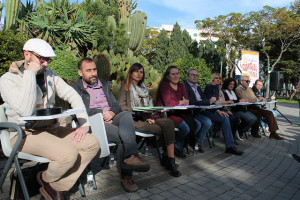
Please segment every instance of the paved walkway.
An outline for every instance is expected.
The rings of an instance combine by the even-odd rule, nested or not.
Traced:
[[[222,139],[215,139],[216,147],[209,149],[207,141],[204,145],[205,153],[195,155],[191,153],[186,159],[177,159],[176,161],[179,165],[182,176],[177,178],[170,176],[166,170],[158,164],[158,158],[155,150],[150,150],[148,156],[141,155],[141,157],[151,165],[151,170],[146,173],[140,173],[133,177],[141,189],[134,193],[125,193],[120,184],[120,179],[116,167],[108,170],[99,167],[99,160],[94,160],[93,169],[95,171],[98,190],[87,193],[87,198],[81,198],[75,187],[70,199],[77,199],[171,199],[216,199],[220,200],[224,199],[261,199],[265,200],[270,199],[300,199],[300,164],[293,159],[291,154],[296,153],[300,155],[300,126],[295,125],[300,123],[298,105],[296,104],[279,104],[278,109],[295,124],[292,125],[279,115],[277,118],[280,130],[279,133],[286,138],[282,141],[271,140],[264,136],[260,139],[250,138],[239,142],[238,148],[243,149],[245,153],[244,156],[235,156],[224,153],[225,148]],[[3,191],[7,194],[9,187],[9,182],[7,178]],[[39,195],[32,199],[40,199]],[[0,162],[0,169],[4,162]]]

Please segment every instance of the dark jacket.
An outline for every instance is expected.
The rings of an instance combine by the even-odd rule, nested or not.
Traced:
[[[210,105],[210,101],[202,91],[201,87],[199,86],[197,86],[197,90],[199,93],[202,100],[201,101],[197,101],[196,98],[196,96],[193,90],[187,81],[184,84],[185,86],[189,101],[189,104],[192,105],[198,105],[196,106],[203,105]]]
[[[98,113],[102,113],[102,109],[93,108],[89,108],[90,102],[90,96],[89,94],[84,87],[82,82],[82,78],[79,78],[73,86],[73,87],[79,94],[81,96],[86,107],[87,112],[89,116],[90,116],[94,115]],[[103,91],[110,107],[110,110],[114,112],[116,115],[122,111],[120,106],[119,106],[118,102],[114,96],[111,90],[112,86],[111,82],[106,81],[100,78],[101,79],[99,79],[103,87]]]
[[[225,98],[225,101],[230,101],[228,94],[224,91],[226,90],[222,90]],[[237,100],[231,100],[235,102],[233,103],[238,103],[239,101],[239,99],[237,95],[235,96],[237,96]],[[233,90],[233,92],[234,92],[234,91]]]
[[[260,91],[254,86],[253,85],[252,89],[257,98],[262,97],[263,97],[263,95],[262,91]]]
[[[204,93],[209,100],[212,97],[216,97],[216,100],[219,100],[219,86],[217,85],[207,84],[209,85],[206,85],[204,92]]]

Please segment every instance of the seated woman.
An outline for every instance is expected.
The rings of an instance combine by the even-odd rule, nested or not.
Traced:
[[[181,105],[188,105],[189,103],[185,86],[181,83],[179,83],[180,79],[180,75],[177,66],[169,66],[163,76],[158,88],[156,104],[158,106],[162,106],[171,107]],[[190,134],[190,142],[195,139],[195,135],[199,136],[201,135],[196,133],[198,133],[201,127],[201,122],[193,118],[191,113],[188,113],[182,110],[176,112],[176,111],[166,118],[173,120],[174,124],[179,130],[175,135],[175,155],[182,158],[186,157],[183,151],[187,144],[186,141],[187,136]]]
[[[257,117],[253,114],[251,112],[247,111],[239,106],[234,106],[236,107],[232,107],[231,112],[236,113],[240,116],[241,122],[240,126],[238,128],[240,138],[242,138],[244,134],[245,133],[251,129],[251,128],[257,120]],[[234,91],[237,85],[236,80],[232,78],[229,78],[225,80],[222,87],[226,101],[233,101],[234,103],[241,102],[246,102],[249,100],[245,99],[239,99],[235,93]]]
[[[135,120],[134,124],[136,130],[141,131],[149,132],[155,135],[160,136],[163,143],[163,155],[161,164],[165,166],[166,169],[171,171],[172,176],[178,177],[182,174],[178,170],[176,164],[175,165],[174,150],[175,134],[173,121],[169,119],[160,118],[153,120],[153,118],[148,115],[145,120]],[[144,78],[145,74],[143,66],[138,63],[136,63],[131,66],[129,70],[124,84],[122,84],[119,95],[119,103],[123,111],[131,111],[135,107],[145,107],[150,106],[150,98],[149,93],[147,87],[144,83]]]
[[[209,83],[205,88],[204,92],[207,97],[208,98],[215,97],[217,101],[215,101],[219,104],[232,104],[235,102],[231,100],[225,100],[225,97],[223,92],[221,89],[222,82],[221,77],[219,74],[216,73],[212,74],[210,85]],[[233,112],[231,112],[230,108],[225,106],[221,109],[225,112],[226,112],[229,118],[232,132],[233,139],[234,138],[238,127],[240,123],[240,117],[237,113]]]

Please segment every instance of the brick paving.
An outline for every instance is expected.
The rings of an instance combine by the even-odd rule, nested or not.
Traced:
[[[177,178],[170,176],[166,170],[159,165],[158,157],[155,149],[150,149],[147,156],[141,154],[141,157],[151,165],[150,171],[146,173],[139,173],[133,176],[140,188],[137,192],[131,193],[126,193],[121,186],[117,168],[105,169],[100,166],[101,159],[95,159],[92,165],[92,169],[96,173],[97,191],[87,192],[87,198],[81,198],[75,186],[70,195],[70,199],[109,199],[113,200],[122,199],[170,199],[174,200],[179,199],[216,199],[221,200],[252,199],[265,200],[270,199],[274,200],[285,199],[300,199],[300,164],[293,159],[291,154],[296,153],[300,155],[300,137],[299,115],[298,104],[283,104],[278,104],[278,109],[295,124],[291,125],[279,114],[277,118],[280,130],[278,132],[286,139],[282,141],[271,140],[264,136],[260,139],[252,138],[239,141],[238,148],[243,149],[245,154],[242,156],[236,156],[224,153],[225,148],[222,138],[214,139],[216,147],[210,149],[206,140],[204,145],[205,153],[195,155],[191,152],[186,159],[175,159],[179,165],[182,176]],[[3,188],[4,192],[3,196],[8,194],[10,181],[7,178]],[[3,169],[5,161],[0,161],[0,170]],[[39,194],[31,199],[41,199]]]

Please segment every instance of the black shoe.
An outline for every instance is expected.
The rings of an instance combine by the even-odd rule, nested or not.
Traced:
[[[235,139],[234,141],[234,144],[237,145],[238,145],[238,143]]]
[[[163,155],[160,163],[161,163],[161,166],[167,166],[168,163],[168,159],[169,157]],[[175,164],[178,169],[179,167],[179,165],[177,164]],[[168,168],[167,170],[169,170]]]
[[[238,131],[239,138],[242,139],[244,138],[244,132],[240,131]],[[247,134],[247,133],[246,132],[246,134]]]
[[[200,153],[204,153],[205,152],[200,144],[198,147],[198,152]]]
[[[292,154],[293,158],[298,162],[300,163],[300,156],[296,155],[297,154]]]
[[[226,151],[224,152],[228,153],[241,156],[242,155],[245,153],[243,151],[239,151],[235,146],[227,148],[226,147]]]
[[[175,147],[174,152],[175,156],[179,158],[186,158],[186,154],[183,152],[184,151],[176,148]]]
[[[165,167],[166,170],[170,170],[170,175],[175,176],[173,177],[177,177],[181,176],[181,174],[178,170],[175,163],[175,158],[169,158],[168,156],[168,161]]]

